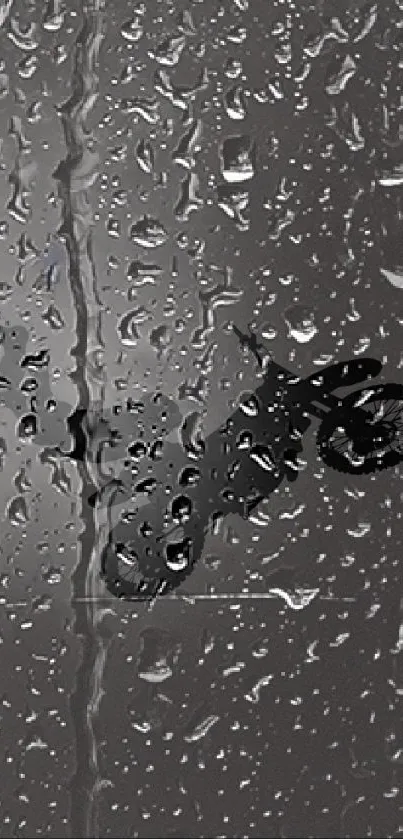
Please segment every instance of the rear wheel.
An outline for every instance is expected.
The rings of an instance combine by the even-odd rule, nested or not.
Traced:
[[[204,541],[204,533],[201,520],[195,518],[192,522],[192,526],[178,527],[166,534],[156,536],[145,529],[134,539],[123,542],[111,540],[104,550],[101,562],[101,573],[108,590],[116,597],[131,600],[147,600],[158,595],[163,595],[177,588],[192,572],[196,562],[202,552]]]
[[[319,454],[327,465],[339,471],[354,474],[366,474],[379,470],[393,467],[403,460],[403,386],[396,384],[386,384],[364,389],[349,395],[344,399],[340,408],[330,413],[323,421],[318,431],[317,442]]]

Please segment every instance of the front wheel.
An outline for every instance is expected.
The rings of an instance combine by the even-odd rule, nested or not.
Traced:
[[[403,386],[396,384],[386,384],[364,389],[349,395],[344,399],[340,408],[330,412],[322,422],[317,435],[317,445],[320,456],[328,466],[342,472],[354,474],[366,474],[380,470],[393,467],[403,460]]]

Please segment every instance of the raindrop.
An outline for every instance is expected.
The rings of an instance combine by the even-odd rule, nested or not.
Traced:
[[[221,161],[221,169],[223,177],[228,183],[239,183],[253,178],[255,171],[255,165],[256,151],[254,143],[248,135],[241,135],[226,138],[221,145],[220,153]]]
[[[46,324],[52,329],[56,331],[63,329],[65,325],[65,323],[61,314],[57,308],[52,304],[51,304],[43,315],[43,319]]]
[[[172,517],[177,523],[181,524],[189,520],[192,510],[192,503],[190,499],[185,495],[179,495],[172,501],[171,510]]]
[[[267,446],[257,444],[252,447],[250,451],[250,458],[255,461],[258,465],[266,471],[271,472],[277,468],[277,464],[273,453],[271,449]]]
[[[382,268],[380,270],[384,277],[388,280],[390,284],[399,289],[403,289],[403,266],[398,268],[393,271]]]
[[[0,282],[0,302],[5,302],[10,299],[13,293],[13,287],[8,283],[4,282]]]
[[[296,305],[287,309],[283,316],[288,328],[288,337],[293,339],[302,344],[311,341],[317,335],[318,331],[314,318],[314,313],[306,307],[301,305]]]
[[[242,88],[240,85],[236,85],[227,92],[225,96],[225,108],[228,116],[234,120],[243,120],[246,116],[246,104]]]
[[[209,715],[201,722],[190,732],[184,736],[184,740],[188,743],[192,743],[198,741],[207,735],[211,728],[219,721],[220,717],[216,715]]]
[[[236,445],[239,450],[245,450],[250,449],[253,441],[253,436],[250,432],[245,430],[241,432],[237,439]]]
[[[62,569],[54,567],[49,567],[42,571],[42,576],[45,582],[46,582],[50,585],[55,585],[61,582],[62,578]]]
[[[20,390],[24,393],[28,394],[33,393],[38,389],[38,381],[33,377],[29,377],[24,379],[20,386]]]
[[[145,248],[155,248],[165,244],[168,236],[167,232],[163,226],[158,220],[145,215],[144,217],[134,224],[132,225],[129,236],[134,243]]]
[[[140,459],[146,455],[147,449],[146,444],[141,441],[137,441],[132,443],[128,446],[128,452],[131,457],[136,460]]]
[[[11,499],[7,506],[7,515],[10,522],[13,526],[18,526],[25,525],[29,520],[29,515],[26,501],[22,494]]]
[[[178,64],[184,48],[186,44],[186,39],[183,35],[176,37],[169,37],[160,42],[155,51],[150,51],[149,56],[162,65],[172,67]]]
[[[144,34],[144,28],[140,16],[135,16],[124,23],[121,28],[121,33],[123,38],[128,41],[132,43],[138,42]]]
[[[181,471],[179,478],[179,484],[184,487],[188,487],[195,486],[200,482],[201,476],[200,470],[193,466],[187,466]]]
[[[126,346],[132,347],[136,346],[140,336],[136,327],[135,311],[131,311],[122,316],[117,326],[117,332],[122,343]]]
[[[328,71],[325,84],[326,92],[330,95],[337,95],[343,91],[347,85],[348,82],[357,71],[357,66],[353,58],[349,55],[347,55],[340,66],[336,65],[334,70],[332,66]]]
[[[49,364],[50,360],[50,354],[48,350],[43,350],[34,355],[29,355],[25,356],[21,363],[21,368],[27,368],[31,370],[36,371],[46,368]]]
[[[241,397],[241,401],[239,405],[240,410],[248,417],[256,417],[259,413],[260,407],[259,402],[255,394],[252,393],[248,394],[243,394]]]
[[[164,324],[154,328],[150,333],[149,338],[151,346],[155,349],[159,357],[166,351],[172,342],[172,332],[169,327]]]
[[[142,171],[148,174],[152,174],[154,167],[155,161],[154,152],[152,147],[148,140],[142,139],[137,145],[135,154],[137,162]]]
[[[31,413],[23,416],[19,422],[17,426],[17,434],[20,440],[27,442],[32,442],[33,438],[37,435],[38,431],[38,427],[37,418],[35,414]]]
[[[177,573],[185,570],[189,566],[190,560],[190,554],[192,543],[190,539],[187,537],[179,541],[168,543],[165,548],[166,555],[165,562],[166,565],[169,570]]]

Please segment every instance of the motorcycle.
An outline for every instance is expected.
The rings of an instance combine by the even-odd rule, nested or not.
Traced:
[[[403,458],[403,386],[395,383],[376,384],[339,397],[333,391],[354,386],[380,375],[383,365],[372,357],[336,363],[306,378],[301,378],[276,363],[262,345],[233,326],[234,331],[244,347],[252,350],[262,371],[263,382],[255,391],[241,394],[237,409],[222,426],[204,440],[197,428],[181,427],[182,442],[177,444],[161,439],[148,445],[141,439],[131,448],[149,458],[149,477],[136,483],[130,500],[145,494],[151,500],[124,516],[112,530],[101,560],[101,574],[110,593],[126,600],[147,600],[172,591],[188,578],[202,552],[207,533],[216,529],[226,515],[236,513],[246,517],[286,479],[295,481],[301,469],[302,437],[315,418],[320,422],[317,434],[317,451],[327,466],[345,473],[361,475],[396,466]]]

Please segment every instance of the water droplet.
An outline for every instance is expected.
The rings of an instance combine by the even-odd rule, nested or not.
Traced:
[[[12,286],[8,283],[4,282],[0,282],[0,302],[5,302],[10,299],[12,295],[14,290]]]
[[[205,737],[212,727],[219,721],[220,717],[217,715],[209,715],[201,722],[190,732],[184,736],[184,740],[188,743],[196,742]]]
[[[128,446],[128,453],[133,459],[137,460],[145,456],[147,451],[147,446],[141,441],[137,441],[132,443]]]
[[[134,311],[131,311],[122,316],[117,326],[117,331],[120,339],[123,344],[130,347],[136,346],[140,337],[136,325],[136,317]]]
[[[313,339],[318,333],[318,329],[315,323],[315,314],[305,306],[296,305],[287,309],[283,316],[288,328],[288,337],[292,338],[299,343],[307,343]]]
[[[226,92],[224,101],[227,114],[232,120],[243,120],[246,116],[246,103],[242,88],[240,85],[236,85]]]
[[[65,325],[64,319],[58,309],[51,303],[42,317],[45,323],[52,329],[56,331],[63,329]]]
[[[132,226],[130,230],[130,239],[136,244],[145,248],[155,248],[165,244],[168,236],[167,232],[162,224],[158,220],[145,215],[144,217],[134,224]]]
[[[248,417],[254,417],[259,414],[260,406],[258,399],[252,392],[248,394],[241,394],[241,400],[239,406],[240,410]]]
[[[27,504],[25,498],[21,495],[19,495],[10,500],[7,506],[7,515],[9,520],[12,525],[17,526],[25,525],[29,520],[29,514]]]
[[[23,416],[19,422],[17,426],[17,434],[20,440],[27,442],[32,442],[34,437],[38,434],[38,423],[36,415],[32,413]]]
[[[182,524],[190,519],[192,509],[192,504],[191,499],[184,495],[179,495],[172,501],[171,510],[172,517],[177,523]]]
[[[137,162],[142,171],[148,174],[152,174],[153,170],[154,170],[155,158],[153,149],[149,141],[142,138],[137,144],[135,154]]]
[[[349,55],[344,57],[341,66],[338,60],[336,64],[330,67],[326,75],[325,88],[328,95],[337,95],[343,91],[347,85],[349,80],[354,76],[357,70],[357,66],[353,58]]]
[[[390,284],[399,289],[403,289],[403,265],[400,269],[396,267],[394,271],[381,268],[380,270],[384,277],[388,280]]]
[[[260,467],[266,471],[271,472],[277,469],[277,463],[272,450],[267,446],[257,444],[253,445],[250,451],[250,458],[256,462]]]
[[[253,178],[255,171],[256,148],[254,143],[248,135],[239,135],[226,138],[223,142],[220,149],[221,163],[221,169],[223,177],[228,183],[239,183]]]
[[[144,28],[143,23],[140,16],[134,16],[123,24],[121,28],[121,33],[123,38],[131,43],[135,43],[139,41],[142,37],[144,32]]]
[[[46,582],[50,585],[54,585],[59,584],[62,580],[62,569],[54,567],[48,567],[42,571],[42,576],[45,582]]]
[[[187,537],[177,542],[168,542],[165,547],[165,564],[169,570],[177,573],[185,570],[190,565],[190,553],[192,545],[191,539]]]
[[[159,357],[166,351],[172,342],[172,332],[169,327],[164,324],[154,328],[150,333],[149,338],[151,346],[155,349]]]
[[[179,61],[186,44],[186,39],[183,35],[176,37],[169,37],[160,42],[154,51],[149,51],[149,56],[162,65],[172,67],[177,65]]]

